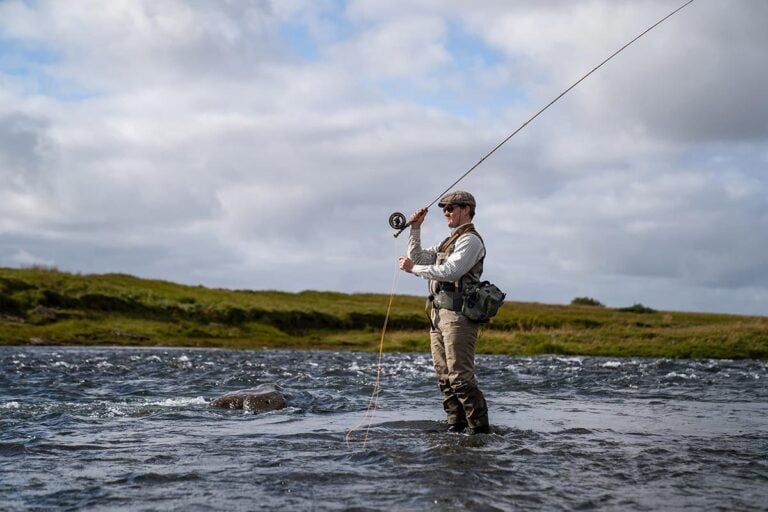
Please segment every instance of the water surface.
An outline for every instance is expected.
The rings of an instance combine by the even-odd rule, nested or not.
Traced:
[[[249,351],[166,349],[0,347],[0,498],[6,510],[302,510],[768,510],[768,363],[759,361],[743,361],[479,356],[479,379],[489,401],[493,433],[475,436],[446,434],[429,354],[384,354],[381,397],[364,447],[365,427],[352,433],[353,446],[344,445],[345,432],[363,419],[376,371],[376,354],[297,351]],[[280,383],[289,395],[289,408],[270,412],[214,410],[207,403],[222,393],[263,383]]]

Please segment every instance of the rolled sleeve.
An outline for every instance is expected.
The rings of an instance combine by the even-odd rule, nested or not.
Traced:
[[[437,247],[432,247],[425,249],[421,247],[421,235],[420,228],[411,228],[409,236],[409,242],[407,252],[407,256],[418,266],[430,265],[437,261]]]

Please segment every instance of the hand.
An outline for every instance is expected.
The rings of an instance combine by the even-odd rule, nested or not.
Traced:
[[[414,262],[407,257],[403,256],[402,255],[399,259],[399,268],[404,271],[411,273],[414,266]]]
[[[427,214],[428,210],[425,208],[421,208],[413,213],[410,218],[411,228],[419,228],[423,222]]]

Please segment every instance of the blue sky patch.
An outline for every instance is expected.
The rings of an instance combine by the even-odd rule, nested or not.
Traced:
[[[301,16],[282,24],[279,29],[279,36],[287,45],[293,54],[310,61],[315,61],[321,58],[321,48],[330,43],[344,40],[354,36],[355,28],[345,16],[346,0],[327,0],[322,2],[318,1],[315,7],[318,11],[316,21],[318,28],[327,40],[318,40],[317,35],[312,33],[312,28],[305,17]]]
[[[17,39],[0,38],[0,73],[21,79],[27,86],[26,94],[33,95],[42,95],[64,101],[79,101],[93,96],[93,93],[86,91],[76,82],[62,80],[50,71],[60,62],[60,57],[47,46]]]
[[[463,68],[486,67],[502,64],[506,59],[503,53],[496,49],[488,45],[480,38],[466,31],[460,23],[451,21],[448,25],[448,34],[446,42],[446,49],[452,56],[457,65]]]
[[[298,20],[294,22],[287,23],[280,25],[279,33],[280,39],[284,41],[288,46],[292,53],[304,59],[312,61],[319,59],[319,51],[316,43],[310,34],[307,25]]]
[[[54,64],[58,61],[58,57],[49,49],[43,45],[30,43],[14,39],[0,38],[0,72],[11,75],[18,76],[29,76],[40,72],[43,67]]]

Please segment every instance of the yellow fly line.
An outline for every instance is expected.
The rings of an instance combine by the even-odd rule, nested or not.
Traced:
[[[366,447],[376,411],[378,406],[378,402],[381,389],[381,379],[384,342],[388,323],[396,290],[397,283],[400,273],[399,265],[397,265],[395,271],[384,321],[380,338],[378,355],[375,378],[372,391],[365,414],[360,421],[346,432],[345,437],[346,446],[350,448],[352,444],[351,435],[365,424],[365,433],[361,444],[362,448]]]

